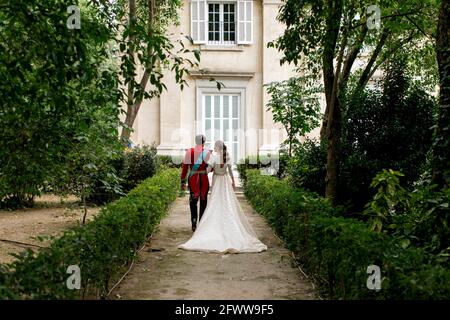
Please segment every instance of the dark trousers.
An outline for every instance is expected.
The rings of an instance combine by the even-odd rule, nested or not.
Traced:
[[[189,203],[191,214],[191,221],[193,226],[196,226],[197,222],[198,215],[198,211],[197,206],[198,208],[199,197],[195,198],[191,190],[190,194],[190,198]],[[201,219],[206,208],[207,204],[207,196],[206,194],[205,199],[200,199],[200,211],[199,220]]]

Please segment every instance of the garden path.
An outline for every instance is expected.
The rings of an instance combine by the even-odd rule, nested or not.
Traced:
[[[239,254],[220,254],[186,251],[178,249],[177,245],[188,240],[192,233],[190,229],[190,220],[188,210],[188,196],[179,197],[172,205],[169,213],[162,221],[158,230],[140,253],[138,258],[129,273],[111,294],[110,299],[239,299],[317,299],[312,285],[294,265],[290,251],[284,248],[281,242],[274,234],[264,219],[251,208],[242,193],[237,195],[242,207],[260,240],[268,246],[268,251],[261,253]]]

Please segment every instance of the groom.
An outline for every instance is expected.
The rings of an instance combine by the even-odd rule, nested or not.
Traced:
[[[192,231],[196,231],[198,212],[197,207],[200,198],[200,211],[199,220],[201,219],[206,208],[207,204],[207,199],[209,188],[209,179],[206,171],[207,167],[207,163],[211,154],[210,152],[204,149],[206,138],[204,135],[196,135],[195,140],[196,146],[187,150],[182,164],[181,183],[181,187],[184,191],[186,188],[186,179],[188,183],[190,195],[189,203],[191,214]],[[189,168],[189,174],[187,175]]]

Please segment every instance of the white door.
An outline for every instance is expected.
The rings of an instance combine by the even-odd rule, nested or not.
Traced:
[[[203,94],[202,99],[202,130],[205,134],[207,138],[206,147],[210,149],[214,149],[214,144],[216,140],[223,140],[228,149],[228,151],[234,164],[239,160],[240,140],[239,134],[240,128],[240,94]]]

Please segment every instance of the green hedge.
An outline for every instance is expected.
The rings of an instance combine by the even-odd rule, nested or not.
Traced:
[[[245,193],[252,206],[265,217],[284,241],[287,247],[295,253],[303,267],[316,278],[324,295],[332,299],[448,299],[450,295],[450,269],[433,256],[421,249],[412,247],[403,249],[398,240],[385,234],[372,232],[364,222],[339,216],[327,200],[312,193],[297,189],[292,189],[288,184],[273,177],[263,176],[256,170],[248,170]],[[366,285],[368,276],[367,269],[368,265],[378,265],[381,270],[383,288],[379,291],[369,290]]]
[[[128,195],[107,205],[93,221],[83,226],[78,226],[65,232],[63,236],[52,242],[51,246],[34,254],[30,251],[23,252],[13,264],[0,267],[0,298],[43,299],[71,299],[78,298],[85,294],[90,297],[94,296],[98,297],[103,295],[109,290],[112,280],[125,265],[131,262],[137,249],[142,245],[153,231],[167,211],[169,204],[174,201],[177,196],[179,188],[179,171],[175,169],[169,169],[146,180],[130,191]],[[66,268],[71,265],[76,265],[80,267],[82,288],[78,290],[67,290],[66,282],[69,275]]]
[[[284,177],[285,174],[286,164],[288,156],[281,152],[276,153],[260,154],[254,156],[248,156],[245,158],[239,160],[237,164],[237,169],[241,182],[245,187],[246,181],[246,174],[247,170],[251,170],[258,169],[262,172],[266,171],[267,174],[269,170],[273,170],[273,172],[269,174],[279,177],[279,178]]]

